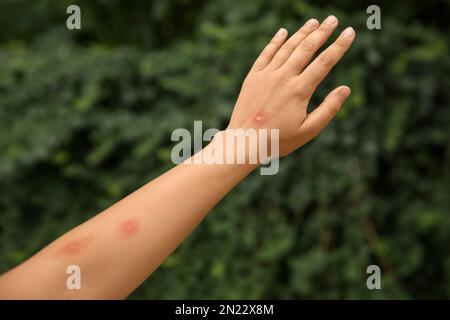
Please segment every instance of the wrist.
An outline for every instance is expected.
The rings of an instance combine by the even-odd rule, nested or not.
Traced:
[[[233,129],[227,128],[227,129],[216,133],[210,143],[198,153],[184,162],[186,164],[195,164],[220,166],[230,168],[241,168],[247,171],[251,171],[261,166],[261,175],[272,175],[277,173],[279,167],[278,144],[278,135],[270,132],[270,137],[264,130],[246,129]]]
[[[238,136],[231,130],[227,129],[216,133],[210,143],[199,152],[195,154],[190,158],[184,161],[185,164],[196,164],[245,166],[251,168],[257,168],[261,162],[258,161],[257,148],[257,141],[249,141],[248,137]]]

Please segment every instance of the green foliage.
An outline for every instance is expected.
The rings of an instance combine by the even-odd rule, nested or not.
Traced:
[[[424,10],[420,2],[404,1],[382,4],[382,30],[370,31],[365,28],[365,7],[355,1],[249,1],[227,0],[205,1],[81,1],[83,30],[71,33],[65,29],[65,11],[68,1],[6,1],[0,7],[1,33],[0,62],[0,272],[18,264],[58,236],[122,198],[136,188],[170,168],[171,132],[178,127],[191,128],[194,120],[203,120],[205,127],[225,128],[244,76],[258,53],[280,25],[293,31],[311,15],[321,19],[332,13],[340,17],[341,27],[353,25],[358,37],[352,49],[319,89],[313,101],[316,105],[331,88],[348,83],[353,93],[336,120],[315,141],[281,161],[279,175],[261,176],[255,172],[224,199],[196,230],[132,297],[137,298],[432,298],[450,298],[450,130],[450,77],[448,3],[433,2]],[[373,264],[382,266],[382,291],[366,289],[366,266]]]

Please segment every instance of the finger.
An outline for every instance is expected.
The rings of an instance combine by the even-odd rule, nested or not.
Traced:
[[[310,19],[293,35],[286,41],[276,53],[268,67],[273,70],[278,68],[285,63],[288,58],[298,45],[312,32],[319,26],[319,22],[315,19]]]
[[[280,28],[267,46],[263,50],[259,56],[254,63],[252,69],[257,70],[257,71],[261,70],[268,65],[271,61],[273,57],[285,41],[287,37],[288,33],[286,29]]]
[[[322,130],[335,116],[343,103],[350,94],[351,92],[350,88],[346,86],[340,86],[327,95],[322,104],[309,114],[305,120],[301,125],[299,134],[302,140],[302,144],[303,144],[311,140],[319,134]]]
[[[336,41],[320,54],[303,72],[299,77],[301,83],[301,87],[305,92],[307,96],[311,96],[320,83],[326,76],[334,66],[342,57],[351,45],[355,37],[355,33],[352,27],[347,27],[341,34]]]
[[[290,72],[298,74],[303,70],[312,58],[317,50],[323,45],[332,33],[338,24],[338,19],[334,16],[329,16],[320,26],[320,27],[306,37],[292,53],[282,68],[286,68]]]

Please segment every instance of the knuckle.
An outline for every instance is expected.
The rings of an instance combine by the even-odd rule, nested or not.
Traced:
[[[319,28],[318,30],[323,33],[327,33],[328,34],[333,27],[334,26],[331,26],[325,23],[322,23]]]
[[[301,46],[304,51],[312,51],[314,50],[316,45],[315,44],[311,39],[306,39],[302,42]]]
[[[334,60],[332,56],[328,53],[324,52],[319,55],[318,60],[322,66],[329,67],[333,65]]]
[[[287,42],[282,46],[281,50],[284,50],[282,51],[288,53],[293,51],[294,50],[296,46],[291,42]]]
[[[308,101],[310,100],[312,96],[312,92],[305,86],[300,86],[297,88],[298,96],[302,101]]]
[[[299,29],[297,33],[298,37],[304,37],[310,34],[311,33],[307,27],[303,26],[303,27]]]
[[[306,143],[314,139],[320,132],[320,128],[316,125],[312,125],[302,132],[302,139],[304,143]]]
[[[330,117],[334,117],[338,112],[340,108],[340,105],[336,103],[329,103],[328,105],[327,103],[327,108],[329,112],[330,116]]]
[[[340,38],[336,40],[334,44],[337,45],[335,46],[341,49],[344,49],[346,46],[346,44],[344,40]]]
[[[269,44],[270,45],[278,46],[280,44],[284,42],[284,39],[277,37],[276,37],[272,39],[271,40]]]
[[[271,42],[267,45],[266,46],[263,51],[263,54],[267,54],[276,48],[276,43],[272,41],[273,42]]]

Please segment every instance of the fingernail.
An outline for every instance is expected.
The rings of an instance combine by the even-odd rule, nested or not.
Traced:
[[[355,33],[352,27],[348,27],[342,32],[344,33],[342,33],[344,37],[348,38],[352,38],[353,37]]]
[[[337,23],[338,21],[338,20],[335,16],[331,15],[329,16],[325,19],[325,23],[327,23],[329,25],[333,25]]]
[[[287,30],[283,28],[280,28],[275,35],[275,37],[283,37],[287,32]]]
[[[316,27],[319,23],[316,19],[312,18],[314,19],[309,19],[305,24],[305,26],[309,28]]]
[[[343,96],[345,98],[347,98],[351,93],[351,91],[349,87],[344,87],[339,90],[339,94]]]

